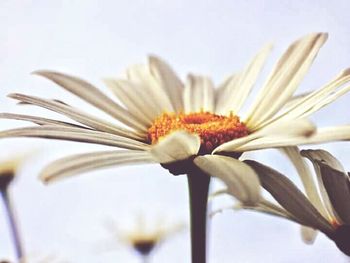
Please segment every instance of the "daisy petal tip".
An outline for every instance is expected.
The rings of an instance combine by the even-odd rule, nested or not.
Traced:
[[[340,76],[344,77],[350,75],[350,67],[345,69],[341,72]]]
[[[214,155],[220,152],[224,151],[224,147],[221,145],[219,146],[213,150],[211,154]]]
[[[201,142],[200,141],[200,136],[192,134],[185,131],[177,131],[168,135],[163,138],[150,149],[150,152],[154,159],[161,163],[168,163],[187,159],[197,154],[199,150]]]
[[[13,99],[17,99],[17,97],[21,94],[17,93],[11,93],[7,95],[7,97]]]
[[[148,56],[148,60],[150,64],[157,63],[163,60],[158,56],[154,54],[149,54]]]
[[[35,75],[44,77],[48,77],[52,74],[54,74],[54,72],[49,70],[36,70],[30,73],[33,75]]]
[[[42,175],[39,175],[39,179],[44,185],[48,185],[52,183],[52,182],[51,178],[44,174],[40,174]]]

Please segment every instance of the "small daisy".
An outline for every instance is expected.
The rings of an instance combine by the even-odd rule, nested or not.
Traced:
[[[16,156],[12,156],[12,158],[5,159],[0,162],[0,192],[4,205],[5,211],[5,215],[8,221],[9,227],[12,237],[14,248],[16,254],[17,260],[21,259],[24,255],[23,245],[21,241],[20,234],[18,228],[12,201],[10,195],[9,188],[11,184],[15,178],[17,170],[22,164],[28,156],[30,154],[17,154]]]
[[[262,186],[265,189],[272,195],[279,205],[277,205],[262,198],[260,202],[252,206],[242,204],[238,204],[235,208],[249,209],[266,213],[288,219],[304,226],[302,229],[305,239],[312,243],[316,233],[311,229],[318,230],[322,232],[335,242],[339,249],[350,257],[350,179],[349,175],[338,160],[329,153],[323,150],[304,150],[300,153],[312,162],[318,182],[318,187],[315,185],[321,197],[321,203],[317,206],[313,205],[310,199],[305,195],[286,177],[282,174],[271,168],[254,161],[249,160],[245,161],[248,165],[254,169],[258,175]],[[303,164],[304,170],[308,172],[308,166]]]
[[[108,225],[108,230],[113,233],[118,240],[122,243],[132,248],[136,252],[143,258],[145,262],[148,262],[149,257],[157,247],[161,246],[165,241],[174,235],[185,229],[185,225],[180,223],[172,224],[167,223],[162,219],[153,221],[152,223],[146,222],[145,217],[139,216],[134,223],[132,227],[122,227],[113,223],[113,225]]]

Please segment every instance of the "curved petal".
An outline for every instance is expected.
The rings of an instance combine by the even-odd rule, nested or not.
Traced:
[[[224,181],[228,188],[227,191],[242,203],[246,205],[250,205],[252,206],[259,202],[260,198],[260,185],[259,180],[254,170],[244,163],[236,159],[230,157],[215,155],[206,155],[194,158],[194,163],[202,170],[207,173],[211,176],[217,177]]]
[[[20,120],[27,121],[40,125],[53,125],[71,127],[86,129],[90,129],[87,127],[81,126],[76,124],[65,122],[53,119],[44,118],[36,116],[26,115],[22,114],[2,113],[0,113],[0,118],[5,119]]]
[[[300,230],[301,232],[302,240],[307,244],[312,244],[314,243],[318,233],[318,231],[312,228],[304,226],[301,226]]]
[[[58,113],[66,116],[74,120],[97,130],[118,135],[136,139],[144,139],[144,136],[141,135],[142,133],[137,132],[126,129],[86,113],[72,107],[63,103],[51,100],[44,99],[37,97],[20,94],[14,93],[16,94],[9,94],[8,97],[47,109]]]
[[[303,150],[301,153],[302,155],[310,160],[314,166],[317,175],[320,191],[322,195],[323,201],[326,206],[328,210],[330,219],[335,219],[341,223],[343,219],[350,223],[350,202],[349,179],[342,165],[336,158],[326,151],[322,150]]]
[[[262,185],[278,202],[278,203],[294,216],[306,225],[322,231],[326,233],[331,233],[333,229],[332,225],[325,219],[309,201],[303,193],[285,176],[269,167],[254,161],[248,160],[246,163],[254,169],[259,177],[260,181]]]
[[[84,100],[115,118],[130,127],[139,130],[145,130],[146,127],[138,121],[127,111],[108,97],[95,87],[89,83],[77,77],[52,71],[44,70],[39,70],[39,71],[32,72],[37,75],[42,76],[50,80]]]
[[[159,140],[159,142],[151,147],[150,152],[155,159],[160,163],[169,163],[187,159],[188,158],[197,154],[199,150],[201,142],[199,136],[183,131],[176,131],[172,133]]]
[[[322,180],[332,205],[340,218],[345,224],[350,224],[350,182],[349,178],[347,174],[331,167],[324,162],[319,160],[320,171],[322,176]]]
[[[136,117],[141,121],[148,126],[151,124],[155,117],[157,117],[158,113],[154,106],[152,102],[144,92],[140,86],[130,82],[131,81],[116,79],[104,79],[105,83],[127,109]]]
[[[287,156],[293,164],[296,169],[299,176],[303,184],[306,194],[311,202],[325,218],[328,215],[323,205],[311,172],[306,162],[302,157],[299,151],[298,147],[292,146],[290,147],[284,147],[281,149]]]
[[[214,86],[211,80],[207,77],[202,76],[188,75],[188,80],[185,87],[184,92],[184,108],[186,113],[195,112],[205,111],[214,112]]]
[[[298,40],[291,45],[276,64],[272,72],[257,97],[248,114],[245,122],[250,129],[257,129],[258,125],[270,118],[277,112],[278,112],[285,103],[292,95],[300,83],[310,67],[318,52],[327,39],[327,34],[323,33],[314,33],[306,36]]]
[[[178,112],[183,110],[182,94],[183,90],[183,84],[169,65],[158,57],[154,56],[149,56],[149,64],[150,70],[155,79],[157,80],[160,85],[166,92],[173,105],[174,109]]]
[[[308,137],[302,136],[282,136],[284,135],[276,136],[264,137],[254,140],[250,141],[243,145],[236,148],[235,151],[241,152],[257,150],[262,149],[273,148],[277,148],[289,146],[306,145],[323,143],[337,141],[350,141],[350,126],[340,126],[334,127],[322,128],[318,129],[313,135]]]
[[[225,93],[225,96],[223,96],[219,99],[219,103],[216,108],[216,112],[219,114],[227,114],[231,112],[237,114],[245,102],[257,79],[259,74],[264,66],[266,60],[272,49],[272,44],[267,44],[269,45],[264,46],[242,72],[238,75],[238,79],[232,78],[232,81],[228,82],[227,86],[228,92]]]
[[[133,65],[127,69],[127,79],[133,83],[141,86],[156,107],[159,115],[160,114],[166,111],[169,112],[174,112],[173,106],[168,95],[164,89],[151,73],[149,67],[146,65]]]
[[[262,127],[277,120],[293,120],[299,118],[304,118],[310,115],[321,108],[332,102],[350,90],[350,86],[344,87],[336,91],[340,87],[341,87],[346,83],[350,81],[350,69],[344,70],[328,83],[321,88],[314,91],[302,97],[293,103],[286,111],[276,116],[271,119],[267,120],[258,127]]]
[[[6,130],[0,132],[0,138],[22,137],[45,138],[72,141],[89,143],[98,144],[117,147],[129,149],[142,150],[147,150],[149,147],[149,145],[141,142],[120,136],[115,135],[87,129],[83,128],[78,128],[62,126],[42,125],[44,126],[38,126],[21,128]]]
[[[212,153],[221,152],[227,152],[238,151],[238,149],[243,148],[248,144],[253,143],[260,139],[275,137],[277,138],[282,135],[286,137],[290,136],[292,138],[296,136],[301,137],[308,137],[315,132],[316,128],[309,120],[305,119],[299,119],[295,120],[293,124],[289,122],[282,121],[271,124],[267,126],[260,130],[254,132],[247,136],[236,139],[223,144],[216,148]]]
[[[142,151],[133,151],[124,150],[120,151],[105,151],[71,155],[55,161],[50,164],[44,168],[40,175],[40,179],[46,183],[47,183],[85,172],[103,168],[111,166],[122,165],[128,165],[139,164],[152,163],[154,162],[152,158],[148,152]]]

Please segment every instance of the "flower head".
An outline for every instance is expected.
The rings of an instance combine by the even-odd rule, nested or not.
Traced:
[[[0,162],[0,187],[1,191],[6,190],[9,185],[13,180],[16,174],[18,168],[23,162],[26,158],[28,154],[17,154],[16,156],[12,156],[12,158],[5,159]]]
[[[223,155],[238,157],[245,151],[349,139],[349,126],[316,130],[314,126],[306,118],[319,109],[332,102],[349,90],[350,86],[342,87],[350,78],[350,70],[345,70],[320,89],[303,96],[293,99],[293,95],[310,67],[318,52],[327,39],[327,33],[314,33],[306,36],[292,43],[276,64],[249,110],[244,115],[241,110],[246,101],[271,50],[271,45],[264,46],[242,71],[234,74],[216,88],[211,79],[205,76],[189,74],[185,85],[168,65],[158,57],[150,56],[148,65],[135,65],[126,70],[126,79],[106,79],[105,82],[117,98],[116,100],[80,78],[52,71],[38,71],[34,74],[45,77],[114,118],[115,122],[94,116],[61,101],[20,94],[9,94],[10,97],[23,103],[39,106],[66,116],[77,123],[25,115],[4,113],[0,117],[34,122],[37,126],[14,129],[0,132],[0,137],[38,137],[92,143],[116,147],[118,150],[95,152],[70,156],[54,162],[43,170],[41,178],[46,182],[99,168],[110,166],[159,162],[165,167],[182,167],[172,173],[184,173],[196,166],[213,176],[217,176],[227,181],[237,181],[237,188],[230,191],[243,197],[252,197],[256,200],[258,189],[258,180],[255,172],[243,163],[229,159]],[[235,176],[241,169],[249,170],[254,183],[248,183]],[[232,170],[217,174],[217,164],[224,164]]]
[[[183,230],[185,226],[181,223],[173,224],[166,223],[162,220],[151,223],[149,222],[146,223],[144,216],[139,216],[134,223],[132,227],[126,227],[122,228],[121,226],[113,224],[113,227],[109,229],[116,234],[117,238],[123,243],[129,246],[136,252],[145,257],[149,256],[151,253],[167,239]]]

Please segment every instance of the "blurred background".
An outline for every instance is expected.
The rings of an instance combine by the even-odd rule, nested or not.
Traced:
[[[226,76],[242,68],[255,53],[267,42],[274,42],[275,49],[259,81],[261,83],[275,61],[292,41],[307,33],[318,31],[327,31],[331,35],[297,93],[318,88],[341,70],[350,66],[350,5],[348,0],[328,1],[259,1],[230,0],[218,1],[163,1],[159,0],[139,1],[104,1],[86,0],[55,1],[1,0],[0,7],[0,112],[30,113],[57,118],[56,114],[33,107],[18,106],[5,95],[16,92],[51,98],[61,99],[96,114],[101,114],[54,84],[29,73],[38,69],[50,69],[74,74],[90,81],[105,90],[101,78],[119,75],[126,66],[134,63],[145,62],[148,54],[156,54],[168,61],[183,79],[188,72],[210,75],[217,84]],[[110,220],[122,226],[134,222],[138,214],[145,214],[151,224],[160,217],[170,224],[188,221],[187,183],[185,176],[173,177],[158,165],[138,166],[100,170],[45,186],[37,178],[39,172],[49,162],[69,153],[84,152],[103,147],[58,141],[48,141],[40,139],[9,139],[0,141],[0,157],[8,157],[12,154],[34,148],[38,151],[19,170],[18,177],[10,190],[15,203],[21,232],[28,255],[54,255],[66,262],[139,262],[139,258],[129,248],[122,245],[106,225]],[[313,246],[307,246],[302,242],[299,233],[299,226],[287,221],[256,213],[227,211],[214,217],[210,222],[209,263],[240,262],[348,262],[331,241],[320,234]],[[189,229],[167,240],[152,256],[151,262],[190,262]],[[349,123],[349,94],[315,115],[313,120],[321,126],[326,126]],[[294,171],[284,156],[275,151],[264,151],[257,153],[251,153],[249,157],[265,162],[286,173],[300,185]],[[0,259],[14,259],[13,252],[5,219],[0,216]],[[350,169],[350,145],[346,143],[333,143],[325,146]],[[0,130],[28,125],[19,121],[0,120]],[[212,202],[212,210],[234,203],[230,198],[220,197]],[[213,182],[213,190],[221,188],[220,182]],[[0,215],[4,212],[0,206]]]

